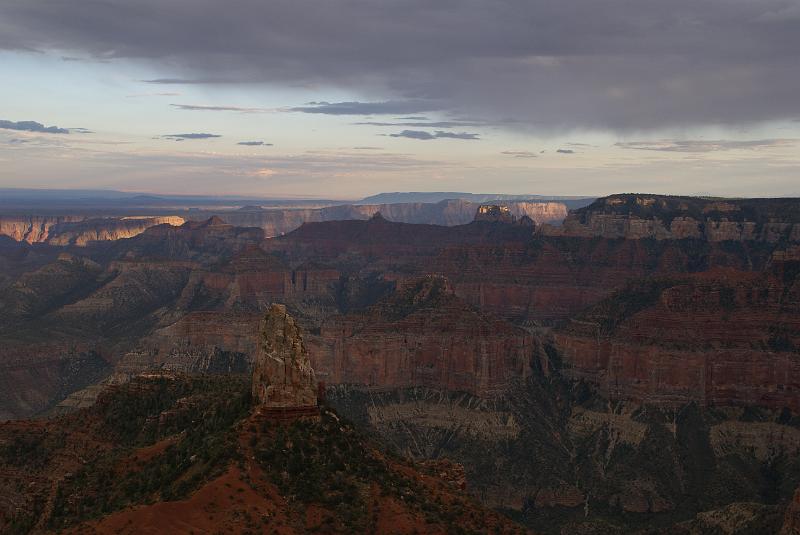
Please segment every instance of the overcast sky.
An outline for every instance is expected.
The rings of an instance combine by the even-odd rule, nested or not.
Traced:
[[[147,192],[353,198],[384,191],[458,190],[478,192],[598,195],[624,191],[742,196],[800,195],[800,0],[107,0],[0,0],[0,187],[108,188]]]

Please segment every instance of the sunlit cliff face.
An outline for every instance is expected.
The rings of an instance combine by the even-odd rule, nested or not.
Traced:
[[[481,205],[478,209],[475,220],[478,221],[495,221],[512,223],[516,221],[516,217],[513,215],[508,206],[502,205]]]

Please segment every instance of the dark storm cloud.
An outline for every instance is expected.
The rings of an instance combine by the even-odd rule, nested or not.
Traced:
[[[266,143],[263,141],[242,141],[237,143],[237,145],[250,146],[273,146],[273,144],[271,143]]]
[[[399,133],[389,134],[390,137],[402,137],[421,140],[429,140],[441,138],[446,138],[466,140],[480,140],[479,135],[475,133],[465,133],[467,132],[458,133],[439,131],[432,133],[424,131],[412,130],[404,130]]]
[[[183,134],[172,134],[161,136],[162,138],[176,140],[174,141],[192,140],[203,139],[218,138],[223,136],[219,135],[204,133],[185,133]]]
[[[68,129],[51,126],[48,127],[40,123],[33,121],[20,121],[16,122],[7,120],[0,120],[0,128],[20,131],[24,131],[40,133],[61,134],[67,134],[71,133]]]
[[[289,108],[288,111],[319,114],[336,115],[374,115],[387,114],[410,113],[424,111],[433,111],[441,108],[431,102],[415,100],[411,101],[355,102],[338,102],[334,103],[324,102],[310,102],[305,106]]]
[[[800,114],[800,68],[800,22],[796,0],[574,0],[566,3],[547,0],[398,0],[386,3],[367,0],[273,0],[190,1],[182,0],[98,0],[75,2],[56,0],[6,0],[0,4],[0,49],[49,50],[101,59],[134,58],[152,62],[164,75],[148,82],[156,84],[270,83],[293,87],[350,88],[374,102],[319,104],[296,109],[307,113],[415,115],[433,110],[460,112],[516,129],[567,129],[583,127],[622,130],[705,124],[733,124],[796,117]],[[409,107],[379,106],[403,101],[421,104]]]
[[[562,154],[575,154],[575,151],[571,149],[557,149],[556,152]]]
[[[653,142],[649,141],[616,142],[616,146],[627,149],[672,152],[713,152],[735,150],[753,150],[774,147],[797,145],[800,140],[794,139],[764,139],[760,140],[666,140]]]

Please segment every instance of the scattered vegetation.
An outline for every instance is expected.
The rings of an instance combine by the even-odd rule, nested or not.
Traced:
[[[137,381],[112,393],[100,401],[96,409],[100,416],[99,431],[112,437],[118,446],[86,465],[59,487],[49,522],[50,528],[63,528],[82,520],[99,517],[133,504],[183,498],[206,481],[220,474],[237,453],[234,424],[248,414],[250,403],[247,385],[242,379],[222,377],[199,377],[175,380],[164,378]],[[176,435],[176,439],[150,459],[140,460],[130,456],[135,448],[154,444],[157,440]]]

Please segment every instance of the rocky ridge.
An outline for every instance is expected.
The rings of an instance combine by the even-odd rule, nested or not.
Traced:
[[[611,196],[600,199],[588,206],[571,212],[559,229],[549,226],[541,228],[544,235],[638,239],[650,238],[661,240],[700,239],[712,242],[735,241],[756,241],[775,243],[783,241],[800,242],[800,213],[797,199],[709,199],[693,197],[624,194]]]

